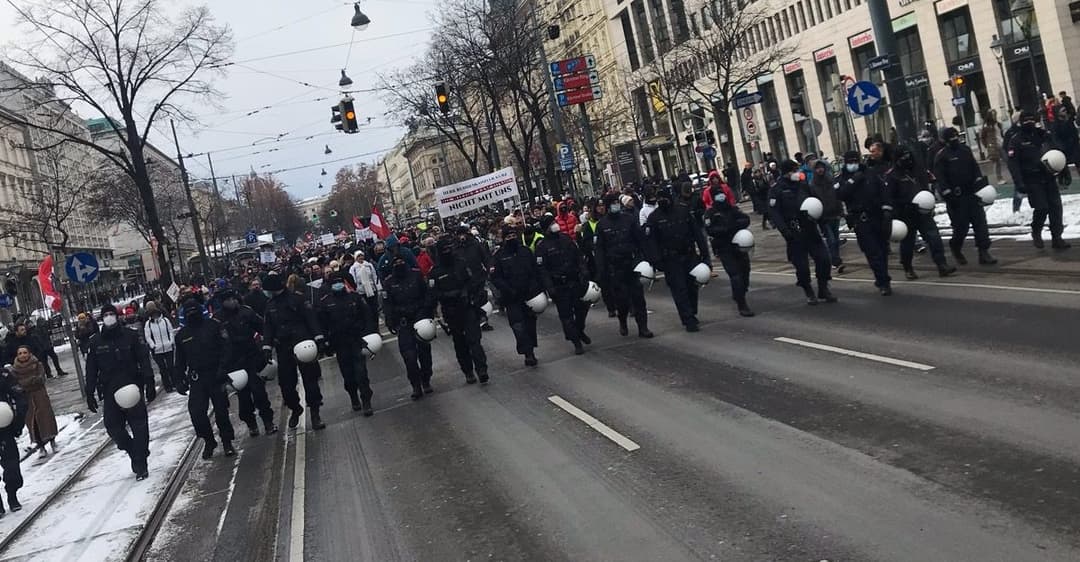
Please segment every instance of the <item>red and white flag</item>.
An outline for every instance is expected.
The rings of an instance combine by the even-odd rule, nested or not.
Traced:
[[[39,265],[37,278],[44,302],[46,306],[56,312],[61,311],[62,307],[61,295],[55,288],[52,280],[53,268],[53,259],[50,254]]]
[[[359,217],[355,216],[351,219],[355,229],[359,230],[365,228],[365,227],[362,221]]]
[[[373,206],[370,219],[370,230],[380,239],[385,239],[390,236],[391,231],[379,210],[377,206]]]

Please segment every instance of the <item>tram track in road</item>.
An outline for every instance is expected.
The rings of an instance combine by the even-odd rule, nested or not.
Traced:
[[[193,437],[169,479],[150,516],[140,532],[126,559],[129,562],[136,562],[146,560],[155,539],[164,524],[171,509],[182,489],[191,471],[195,464],[198,438]]]

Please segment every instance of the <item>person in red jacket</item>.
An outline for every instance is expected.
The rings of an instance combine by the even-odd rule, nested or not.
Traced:
[[[435,239],[429,236],[424,238],[422,241],[422,247],[416,257],[418,266],[423,277],[426,279],[429,273],[434,266],[434,262],[431,257],[430,250],[435,244]]]
[[[712,194],[715,186],[721,189],[726,196],[726,201],[733,207],[737,207],[737,202],[731,189],[723,180],[718,170],[713,170],[709,172],[707,184],[702,191],[702,200],[706,210],[711,209],[714,201]]]
[[[576,209],[576,204],[572,196],[568,195],[556,205],[556,222],[559,226],[559,230],[576,240],[579,221]]]

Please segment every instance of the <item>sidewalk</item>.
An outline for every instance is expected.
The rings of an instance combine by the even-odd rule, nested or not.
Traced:
[[[56,415],[71,414],[81,412],[89,414],[85,401],[81,395],[74,363],[70,349],[66,345],[55,348],[61,365],[68,376],[47,379],[46,386]]]

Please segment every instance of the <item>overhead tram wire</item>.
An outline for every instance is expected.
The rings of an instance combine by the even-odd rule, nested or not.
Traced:
[[[301,54],[340,47],[349,45],[352,42],[367,42],[403,36],[432,31],[434,28],[429,27],[397,33],[363,38],[353,41],[328,45],[269,55],[237,61],[231,61],[209,66],[206,68],[217,69],[224,68],[230,66],[238,66],[247,63]]]

